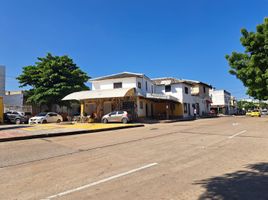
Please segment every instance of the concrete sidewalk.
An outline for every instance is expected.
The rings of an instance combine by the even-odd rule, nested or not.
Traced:
[[[145,125],[141,124],[99,124],[95,123],[89,124],[81,124],[52,124],[30,125],[32,126],[26,125],[13,125],[0,127],[0,142],[4,142],[20,140],[51,137],[63,136],[79,134],[84,134],[97,132],[113,130],[130,128],[141,127]]]

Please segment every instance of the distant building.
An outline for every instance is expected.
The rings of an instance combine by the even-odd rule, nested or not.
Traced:
[[[23,107],[24,101],[23,96],[23,92],[21,91],[6,91],[4,98],[4,102],[5,108],[12,107],[14,108],[11,110],[19,110],[15,108],[19,108]]]
[[[5,90],[6,84],[6,68],[4,65],[0,65],[0,96],[2,96],[3,97],[4,109],[5,112],[9,110],[24,111],[31,112],[32,109],[31,106],[25,106],[24,103],[24,95],[23,91],[7,91]]]
[[[231,93],[225,90],[219,90],[211,89],[210,91],[210,95],[212,99],[211,109],[215,111],[218,114],[227,114],[225,115],[233,114],[231,110]]]
[[[5,80],[6,78],[5,79],[6,74],[5,70],[6,72],[6,70],[4,65],[0,65],[0,96],[4,96],[5,94]]]

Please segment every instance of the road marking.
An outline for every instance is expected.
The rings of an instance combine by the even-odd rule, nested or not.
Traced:
[[[234,123],[231,125],[236,126],[240,125],[238,124],[240,123]]]
[[[244,131],[241,131],[233,135],[228,137],[230,139],[231,139],[237,136],[246,132],[248,131],[246,130],[242,130]]]
[[[63,192],[48,197],[42,200],[49,200],[66,195],[82,190],[88,188],[98,185],[102,183],[104,183],[112,180],[115,179],[131,174],[148,168],[152,167],[156,165],[158,165],[158,163],[153,163],[146,165],[139,168],[133,169],[129,171],[125,172],[109,177],[92,183],[79,187]]]

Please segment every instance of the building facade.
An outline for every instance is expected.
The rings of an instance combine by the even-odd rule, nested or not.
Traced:
[[[180,99],[183,106],[183,117],[187,117],[192,116],[194,115],[194,111],[196,108],[197,114],[197,115],[202,116],[206,115],[209,113],[210,109],[211,99],[209,95],[209,91],[212,87],[210,85],[197,81],[180,79],[170,78],[157,78],[159,79],[154,79],[154,82],[156,86],[156,91],[162,93],[166,95],[170,95],[174,96],[179,99]]]
[[[212,100],[211,109],[214,110],[215,113],[219,114],[223,114],[227,115],[232,114],[231,105],[231,93],[225,90],[220,90],[212,89],[210,90],[210,94],[212,98]]]
[[[199,82],[194,83],[192,82],[171,78],[151,79],[145,75],[136,73],[124,72],[122,73],[100,77],[89,80],[92,84],[92,91],[85,91],[73,93],[65,97],[63,100],[79,100],[81,104],[81,114],[86,115],[91,115],[95,113],[99,119],[106,114],[116,110],[126,110],[133,116],[140,118],[168,119],[177,118],[190,117],[194,115],[194,109],[198,107],[198,112],[204,114],[209,111],[207,107],[203,105],[200,99],[204,100],[209,95],[204,95],[196,89],[197,93],[193,96],[192,91],[192,87],[198,87]]]

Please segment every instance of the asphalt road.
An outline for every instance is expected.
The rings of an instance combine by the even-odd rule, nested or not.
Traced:
[[[224,117],[216,119],[206,119],[188,122],[181,122],[169,124],[163,124],[147,125],[141,128],[121,130],[84,135],[68,136],[45,139],[37,139],[22,141],[0,143],[0,199],[6,200],[13,199],[68,199],[72,200],[93,199],[102,200],[125,199],[130,200],[135,199],[140,200],[146,199],[150,200],[165,199],[171,200],[184,199],[212,199],[219,200],[224,199],[251,200],[268,199],[268,118]]]

